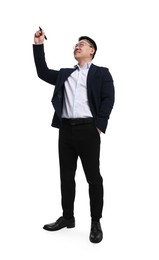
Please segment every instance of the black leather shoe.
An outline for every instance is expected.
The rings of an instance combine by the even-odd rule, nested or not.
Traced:
[[[92,221],[91,228],[90,237],[89,237],[91,242],[93,243],[97,243],[101,242],[101,241],[103,238],[103,233],[102,231],[100,222]]]
[[[48,231],[56,231],[66,227],[69,228],[74,228],[75,226],[75,220],[73,216],[73,218],[68,220],[63,217],[60,217],[56,222],[49,224],[44,225],[43,229],[47,230]]]

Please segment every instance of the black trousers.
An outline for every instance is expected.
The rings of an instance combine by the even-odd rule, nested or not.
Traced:
[[[86,178],[89,186],[90,206],[91,216],[93,220],[98,220],[102,217],[103,201],[103,180],[100,171],[99,159],[100,153],[100,135],[95,127],[94,122],[83,124],[71,125],[67,119],[65,123],[64,121],[59,131],[59,157],[60,167],[61,189],[61,194],[63,214],[64,218],[68,219],[74,217],[74,210],[75,188],[75,174],[77,166],[77,161],[78,157],[80,157]]]

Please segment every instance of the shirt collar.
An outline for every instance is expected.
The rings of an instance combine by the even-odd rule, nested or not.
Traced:
[[[85,65],[81,68],[77,63],[74,67],[76,70],[77,68],[80,69],[89,69],[92,63],[93,62],[89,62],[85,63]]]

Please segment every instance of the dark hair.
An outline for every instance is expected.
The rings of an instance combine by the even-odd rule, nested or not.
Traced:
[[[81,36],[81,38],[80,36],[78,40],[80,40],[78,41],[85,40],[89,41],[95,50],[94,55],[93,53],[92,59],[93,59],[95,55],[97,50],[97,46],[94,40],[87,36]]]

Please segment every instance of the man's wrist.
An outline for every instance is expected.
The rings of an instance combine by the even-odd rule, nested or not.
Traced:
[[[101,130],[97,128],[98,133],[101,134]]]

